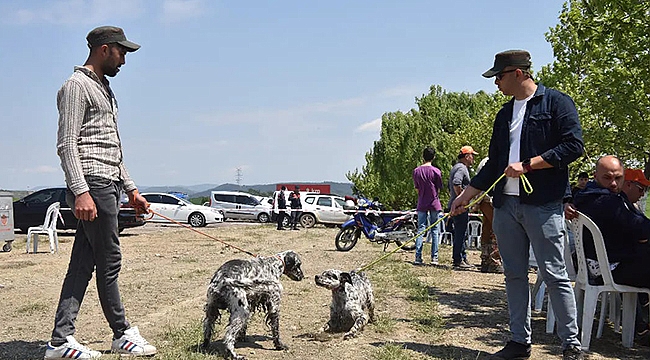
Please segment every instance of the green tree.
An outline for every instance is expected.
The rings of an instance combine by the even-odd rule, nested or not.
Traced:
[[[379,139],[374,144],[372,150],[365,154],[366,163],[360,171],[356,169],[346,175],[353,184],[356,190],[368,197],[378,196],[383,203],[394,209],[414,208],[418,198],[412,182],[412,170],[422,163],[422,151],[427,145],[436,149],[436,157],[432,164],[442,170],[444,184],[446,185],[449,171],[455,162],[459,149],[464,145],[471,145],[480,153],[479,158],[486,155],[492,130],[492,123],[497,111],[506,100],[500,93],[489,94],[482,92],[472,94],[465,92],[446,92],[439,86],[432,86],[428,94],[416,99],[417,108],[406,113],[398,112],[385,113],[382,117],[382,126]],[[448,198],[446,187],[441,192],[441,199],[445,205]]]
[[[584,134],[587,162],[591,167],[599,155],[616,154],[630,166],[644,166],[646,174],[650,175],[650,150],[647,143],[650,138],[650,31],[650,2],[638,0],[571,0],[565,3],[559,18],[560,23],[550,30],[546,35],[547,40],[551,43],[556,60],[541,71],[542,82],[568,93],[577,104]]]

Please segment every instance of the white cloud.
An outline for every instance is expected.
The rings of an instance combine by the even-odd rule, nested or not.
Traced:
[[[381,117],[371,121],[363,124],[356,128],[354,132],[376,132],[381,130],[382,121]]]
[[[166,23],[178,22],[197,17],[204,13],[204,4],[202,0],[164,0],[163,6],[162,21]]]
[[[104,22],[111,19],[128,18],[134,18],[139,16],[143,11],[142,0],[59,0],[36,5],[31,2],[21,2],[22,7],[32,5],[32,8],[26,8],[11,9],[4,6],[0,19],[4,22],[20,24],[46,23],[57,24],[95,24]]]
[[[32,168],[27,168],[23,169],[23,172],[28,173],[40,174],[45,173],[54,173],[59,171],[59,169],[60,168],[47,165],[43,165]]]

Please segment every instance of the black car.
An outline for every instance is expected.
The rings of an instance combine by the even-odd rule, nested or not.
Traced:
[[[57,221],[57,229],[66,230],[77,228],[77,220],[65,199],[66,195],[66,188],[62,187],[43,189],[26,196],[19,200],[13,202],[14,220],[14,227],[26,233],[29,227],[42,225],[44,221],[47,209],[53,202],[60,202],[61,207],[60,212],[65,223],[63,224],[59,218]],[[120,232],[126,228],[141,226],[145,223],[143,215],[136,215],[134,208],[121,207],[119,212],[118,221],[118,227]]]

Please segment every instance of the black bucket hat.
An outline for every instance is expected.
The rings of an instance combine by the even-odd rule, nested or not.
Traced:
[[[504,51],[497,54],[495,56],[494,66],[482,74],[483,77],[489,78],[493,77],[502,71],[507,67],[512,66],[523,69],[529,69],[531,66],[531,57],[528,51],[522,50],[507,50],[509,51]]]
[[[133,52],[139,49],[140,45],[130,41],[126,37],[122,28],[111,26],[101,26],[103,27],[98,27],[90,31],[86,38],[90,48],[101,45],[106,44],[116,43],[126,48],[128,52]]]

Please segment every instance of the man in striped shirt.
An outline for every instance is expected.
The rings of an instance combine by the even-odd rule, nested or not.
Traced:
[[[104,26],[92,30],[87,37],[90,54],[84,65],[75,67],[73,75],[66,81],[58,92],[57,103],[59,114],[57,148],[68,189],[67,201],[74,210],[78,223],[68,269],[61,292],[51,341],[46,348],[45,359],[62,359],[66,358],[91,359],[100,357],[101,353],[79,344],[73,337],[75,330],[74,324],[88,284],[95,268],[98,293],[103,312],[114,334],[111,350],[120,354],[139,355],[153,355],[157,350],[140,335],[137,327],[131,327],[125,316],[117,281],[121,265],[121,253],[118,234],[118,215],[122,190],[127,193],[130,205],[140,212],[146,212],[149,204],[138,192],[123,163],[123,154],[117,126],[117,102],[106,77],[114,77],[125,63],[125,53],[137,51],[141,46],[127,40],[122,28]]]

